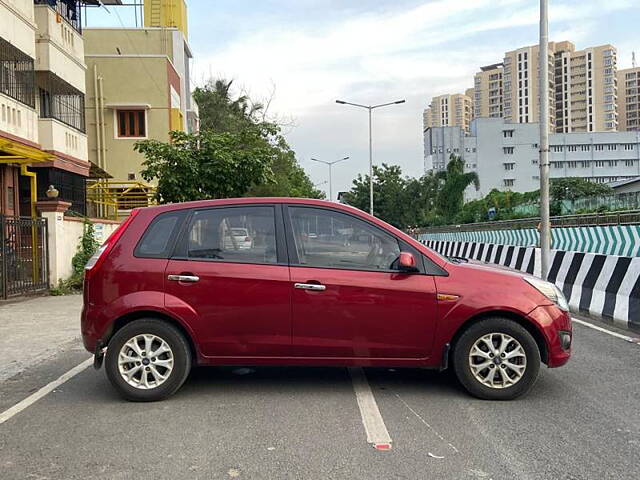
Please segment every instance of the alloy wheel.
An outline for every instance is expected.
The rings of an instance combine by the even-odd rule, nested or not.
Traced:
[[[174,355],[168,343],[159,336],[152,334],[139,334],[129,339],[121,348],[118,357],[118,370],[123,380],[130,385],[138,389],[147,390],[159,387],[169,378],[174,366]]]
[[[527,366],[526,352],[518,340],[511,336],[503,333],[489,333],[479,338],[472,346],[469,353],[469,365],[474,378],[485,386],[496,389],[511,387],[522,379]]]

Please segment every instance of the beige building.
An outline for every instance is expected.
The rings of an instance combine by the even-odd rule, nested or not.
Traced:
[[[629,69],[619,70],[617,77],[618,92],[619,112],[619,131],[640,131],[640,67],[635,67]]]
[[[528,46],[513,50],[505,53],[503,64],[503,84],[504,88],[503,105],[503,115],[507,123],[535,123],[540,121],[540,105],[539,46]],[[553,61],[554,43],[550,42],[549,61],[549,78],[550,112],[549,119],[552,131],[555,123],[555,114],[553,106]]]
[[[423,122],[424,130],[431,127],[454,126],[460,126],[463,130],[468,131],[473,117],[473,105],[472,98],[464,94],[454,94],[450,95],[442,95],[433,98],[430,105],[423,113]]]
[[[616,74],[617,70],[617,51],[612,45],[604,45],[576,51],[574,45],[569,42],[562,42],[555,45],[554,60],[554,86],[556,131],[560,133],[601,131],[618,131],[618,98]]]
[[[0,0],[0,184],[2,191],[0,202],[0,214],[11,216],[35,216],[35,200],[46,199],[47,185],[55,185],[60,199],[71,203],[71,210],[85,214],[85,180],[90,170],[88,159],[84,104],[85,88],[85,65],[80,3],[73,0]]]
[[[109,203],[119,211],[146,203],[153,192],[153,187],[140,176],[144,156],[134,151],[134,144],[143,139],[169,140],[169,132],[174,130],[197,131],[199,127],[197,107],[191,96],[190,63],[192,55],[187,39],[187,14],[184,0],[148,0],[144,5],[144,28],[90,28],[85,30],[87,73],[87,110],[90,160],[112,178],[95,183],[90,189],[90,197],[97,203]]]
[[[503,63],[497,64],[481,67],[481,71],[474,76],[474,87],[470,96],[473,100],[474,109],[473,114],[474,118],[485,117],[503,117],[503,95],[504,91],[503,82]]]
[[[592,47],[577,51],[571,41],[549,43],[549,58],[550,130],[561,133],[599,131],[616,131],[618,127],[618,111],[616,77],[617,64],[615,47],[608,45]],[[474,118],[487,117],[503,117],[507,123],[530,123],[539,121],[540,109],[539,47],[535,45],[520,48],[505,53],[503,62],[484,67],[474,76],[473,113]]]

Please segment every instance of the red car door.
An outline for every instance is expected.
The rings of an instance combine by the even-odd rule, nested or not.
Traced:
[[[193,212],[173,257],[169,260],[166,270],[166,303],[169,308],[180,309],[192,318],[190,322],[204,356],[223,357],[246,357],[289,356],[291,351],[291,328],[290,303],[292,290],[283,242],[279,242],[277,238],[282,227],[281,206],[266,205],[252,206],[243,205],[197,210]],[[239,239],[235,234],[240,229],[247,229],[247,238]]]
[[[318,207],[288,206],[287,210],[291,266],[291,281],[293,285],[292,316],[293,355],[307,357],[423,358],[430,355],[436,319],[436,291],[434,278],[423,274],[408,274],[395,271],[392,266],[399,255],[402,245],[395,236],[353,215]]]

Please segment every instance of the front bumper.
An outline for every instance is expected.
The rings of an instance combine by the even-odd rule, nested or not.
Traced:
[[[529,315],[538,327],[544,337],[547,349],[546,361],[547,367],[554,368],[562,366],[568,362],[571,356],[572,348],[572,327],[570,314],[561,310],[555,305],[546,305],[535,308]]]

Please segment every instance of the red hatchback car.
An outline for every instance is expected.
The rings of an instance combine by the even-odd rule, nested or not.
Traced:
[[[541,361],[553,368],[565,364],[570,357],[572,329],[565,296],[553,284],[522,274],[440,256],[401,231],[355,208],[325,201],[288,198],[244,198],[174,204],[135,210],[86,265],[82,332],[85,348],[95,355],[95,366],[99,369],[104,357],[107,376],[121,395],[130,400],[155,401],[176,393],[187,377],[192,365],[282,365],[419,367],[444,370],[451,364],[461,384],[472,394],[483,399],[511,399],[526,393],[536,381]],[[234,233],[240,229],[251,238],[250,245]]]

